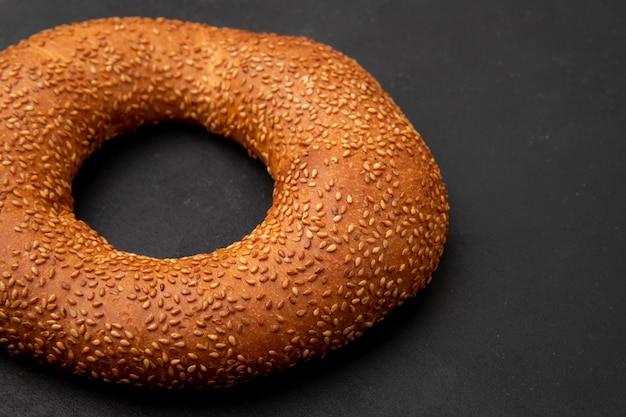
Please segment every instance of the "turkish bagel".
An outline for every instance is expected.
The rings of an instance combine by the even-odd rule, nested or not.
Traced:
[[[352,341],[429,282],[442,254],[448,228],[448,196],[436,163],[419,134],[376,80],[351,59],[329,47],[304,38],[262,34],[162,19],[112,18],[56,27],[0,52],[0,344],[11,354],[22,354],[82,376],[138,386],[172,388],[229,386],[319,356]],[[262,223],[240,241],[211,253],[175,259],[156,259],[118,250],[73,214],[72,181],[82,164],[107,139],[144,124],[166,121],[189,122],[238,142],[266,165],[274,182],[273,203]]]

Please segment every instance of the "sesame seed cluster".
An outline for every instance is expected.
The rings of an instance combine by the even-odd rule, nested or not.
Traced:
[[[162,19],[114,18],[56,27],[0,52],[0,345],[13,354],[24,354],[60,369],[91,378],[144,387],[177,388],[227,387],[320,356],[353,340],[429,282],[442,254],[448,228],[447,194],[438,167],[418,133],[376,81],[354,61],[329,47],[303,38],[261,34]],[[84,160],[106,140],[138,125],[171,120],[199,124],[240,144],[266,164],[275,184],[272,204],[264,221],[240,241],[211,253],[176,259],[157,259],[117,250],[73,214],[72,181]]]

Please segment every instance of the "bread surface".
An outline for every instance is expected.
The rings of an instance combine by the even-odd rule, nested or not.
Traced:
[[[356,62],[333,49],[307,39],[226,29],[162,19],[103,19],[59,27],[40,33],[0,53],[0,344],[11,353],[24,354],[82,376],[138,386],[171,388],[228,386],[293,365],[349,343],[429,282],[442,254],[448,228],[448,201],[439,169],[419,134],[380,85]],[[107,139],[140,125],[169,120],[193,123],[238,142],[266,164],[275,183],[273,202],[264,221],[242,240],[215,252],[176,259],[157,259],[117,250],[73,214],[72,181],[84,160]]]

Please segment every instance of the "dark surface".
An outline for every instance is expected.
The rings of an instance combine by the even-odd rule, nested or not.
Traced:
[[[201,415],[222,416],[341,415],[382,416],[441,415],[511,416],[619,416],[626,410],[626,192],[626,4],[622,1],[533,0],[519,1],[306,1],[47,1],[0,0],[0,47],[5,47],[45,28],[72,21],[115,15],[163,16],[247,29],[309,36],[353,56],[381,82],[426,139],[440,165],[450,193],[452,224],[446,251],[431,286],[347,348],[265,380],[218,392],[154,393],[89,382],[0,353],[0,416],[136,416]],[[184,125],[150,126],[113,140],[87,163],[76,182],[77,213],[120,248],[157,256],[176,256],[206,251],[239,239],[261,221],[271,202],[272,183],[263,166],[230,143]]]

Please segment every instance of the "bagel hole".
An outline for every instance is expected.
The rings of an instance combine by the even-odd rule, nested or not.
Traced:
[[[104,237],[117,249],[158,258],[176,258],[202,253],[207,253],[241,239],[262,222],[272,202],[273,181],[262,163],[249,157],[245,149],[235,143],[220,136],[206,132],[203,128],[185,124],[164,123],[157,125],[146,125],[109,140],[84,163],[73,182],[74,211],[77,218],[82,220]]]

